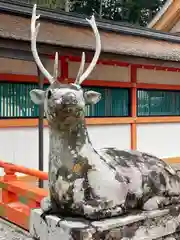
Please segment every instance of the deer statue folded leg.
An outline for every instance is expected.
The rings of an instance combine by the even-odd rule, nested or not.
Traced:
[[[55,57],[54,72],[52,76],[44,67],[38,55],[36,44],[40,23],[36,26],[36,20],[40,17],[36,15],[36,4],[33,9],[31,24],[31,47],[33,56],[36,63],[40,70],[49,81],[50,85],[46,91],[35,89],[30,92],[31,99],[36,104],[43,104],[49,127],[49,137],[50,141],[49,150],[49,190],[50,194],[49,198],[43,200],[41,206],[45,213],[51,212],[70,215],[79,215],[91,219],[98,219],[121,215],[133,209],[146,210],[152,210],[160,208],[179,201],[180,197],[180,178],[174,170],[162,160],[156,157],[146,153],[131,150],[127,151],[119,150],[115,148],[107,148],[97,151],[94,149],[88,134],[85,119],[85,111],[86,105],[93,104],[97,104],[101,97],[100,93],[93,91],[83,91],[81,84],[89,75],[96,65],[101,51],[101,42],[94,16],[88,21],[94,33],[96,44],[96,48],[94,56],[88,68],[84,72],[85,54],[83,53],[79,70],[74,84],[62,84],[57,80],[58,72],[58,53]]]

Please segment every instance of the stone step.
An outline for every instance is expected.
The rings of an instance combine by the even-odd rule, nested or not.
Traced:
[[[32,236],[36,239],[41,240],[155,240],[153,239],[162,240],[173,240],[180,239],[180,205],[175,205],[162,210],[158,210],[138,213],[134,212],[128,215],[114,218],[97,221],[91,221],[81,218],[82,219],[74,218],[61,218],[56,216],[50,215],[46,217],[46,223],[41,217],[42,212],[41,209],[34,209],[31,211],[30,222],[30,232]]]

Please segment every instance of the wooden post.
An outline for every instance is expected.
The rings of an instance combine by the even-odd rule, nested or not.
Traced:
[[[63,56],[61,56],[60,60],[61,58],[61,78],[63,82],[64,83],[68,83],[68,61],[67,57]]]
[[[44,105],[39,105],[39,109],[38,126],[38,133],[39,139],[38,137],[39,143],[39,170],[42,171],[44,170],[44,165],[43,160],[44,162],[43,154],[44,156],[43,143],[43,128],[44,112]],[[37,68],[38,75],[39,83],[38,81],[39,87],[42,91],[43,90],[44,82],[44,77],[40,71],[38,67]],[[43,188],[43,182],[40,178],[39,180],[39,187],[42,188]]]
[[[133,123],[131,123],[131,148],[132,150],[136,150],[137,148],[137,130],[136,121],[135,123],[137,116],[137,92],[136,81],[137,69],[136,67],[131,65],[130,68],[131,68],[130,73],[131,71],[131,81],[132,85],[131,90],[131,116],[133,119]]]
[[[38,127],[39,145],[39,169],[40,171],[44,171],[44,151],[43,140],[43,136],[44,118],[44,105],[42,104],[43,105],[39,105],[39,112],[38,123]],[[44,77],[40,70],[39,69],[37,65],[37,68],[38,80],[39,89],[43,90],[44,88]],[[43,180],[39,179],[39,187],[42,188],[43,188]],[[44,67],[46,67],[47,63],[44,58],[43,61],[42,60]]]
[[[17,195],[14,193],[8,191],[8,182],[17,180],[17,178],[15,172],[15,171],[8,169],[4,169],[4,177],[3,175],[4,185],[6,186],[2,187],[2,202],[6,204],[10,203],[11,202],[16,202],[17,200]],[[6,185],[7,182],[7,187]]]

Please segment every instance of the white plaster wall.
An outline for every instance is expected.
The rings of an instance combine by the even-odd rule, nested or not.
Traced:
[[[116,147],[120,149],[129,149],[131,140],[130,139],[130,125],[128,124],[121,124],[117,125],[109,125],[103,126],[105,125],[98,125],[100,126],[94,125],[88,126],[89,134],[94,147],[97,149],[99,149],[105,147]]]
[[[8,128],[2,129],[1,127],[0,132],[0,160],[7,162],[10,162],[16,164],[25,166],[25,167],[38,169],[38,128]],[[95,148],[98,149],[104,147],[116,147],[120,149],[130,149],[130,125],[120,125],[114,125],[98,126],[96,125],[92,126],[88,126],[88,128],[91,140]],[[48,161],[49,143],[48,128],[44,127],[44,171],[48,171]],[[0,168],[0,176],[3,172]]]
[[[37,128],[26,128],[20,127],[22,128],[1,128],[0,131],[0,160],[24,166],[29,168],[33,168],[38,169],[38,132]],[[47,138],[48,134],[48,130],[46,127],[44,130],[44,154],[45,152],[44,165],[45,163],[44,169],[47,169],[48,150],[47,148],[49,139]],[[2,169],[0,169],[0,174],[2,174]]]
[[[165,158],[168,157],[176,157],[180,156],[180,123],[156,123],[154,124],[138,124],[137,127],[137,148],[138,150],[146,152],[151,153],[159,157]]]

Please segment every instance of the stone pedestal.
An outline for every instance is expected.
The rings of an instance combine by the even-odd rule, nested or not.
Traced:
[[[159,210],[147,212],[143,212],[139,213],[133,212],[130,214],[125,216],[108,219],[99,221],[89,221],[84,219],[70,218],[61,218],[56,216],[50,215],[46,217],[46,223],[40,216],[42,212],[41,209],[35,209],[31,211],[30,222],[30,232],[32,236],[36,239],[41,240],[150,240],[154,239],[163,240],[176,240],[180,239],[180,205],[176,205],[163,210]]]

